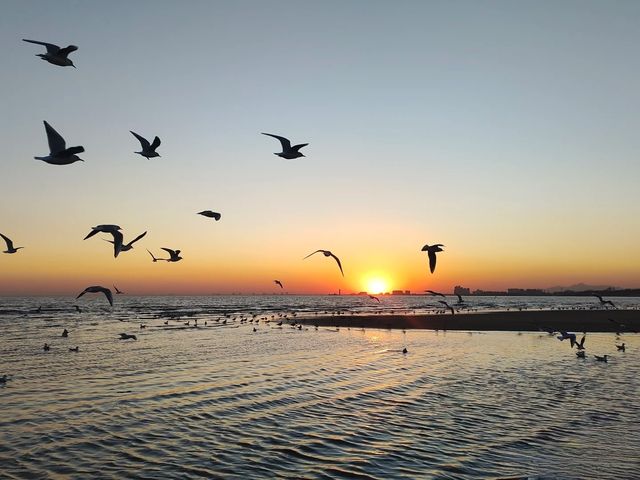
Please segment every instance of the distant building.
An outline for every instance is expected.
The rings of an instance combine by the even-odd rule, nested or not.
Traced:
[[[541,289],[528,289],[512,288],[507,289],[507,295],[518,296],[539,296],[546,295],[545,291]]]
[[[410,291],[397,290],[393,290],[392,293],[392,295],[410,295]]]
[[[460,286],[455,286],[453,291],[454,295],[470,295],[471,293],[470,289]]]
[[[478,289],[473,292],[473,295],[482,296],[506,296],[508,292],[504,291],[486,291]]]

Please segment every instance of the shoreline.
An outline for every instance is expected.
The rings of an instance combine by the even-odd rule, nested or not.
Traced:
[[[388,315],[347,315],[321,316],[300,318],[298,322],[309,325],[387,329],[460,330],[467,331],[519,331],[536,332],[546,329],[552,329],[557,331],[637,333],[640,329],[640,311],[636,310],[536,310],[534,311],[507,311],[446,314]]]

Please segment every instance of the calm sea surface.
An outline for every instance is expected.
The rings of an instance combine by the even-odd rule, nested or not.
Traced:
[[[201,297],[118,297],[112,310],[102,296],[86,296],[76,301],[69,298],[0,298],[0,375],[7,374],[11,380],[0,386],[0,478],[146,478],[189,478],[492,479],[515,477],[547,479],[640,479],[640,335],[587,334],[587,359],[577,359],[569,344],[542,333],[504,333],[401,331],[292,327],[287,322],[319,312],[423,311],[437,308],[437,300],[420,297],[384,297],[380,306],[360,297],[237,296]],[[470,309],[594,307],[593,298],[467,298]],[[623,308],[640,308],[640,298],[612,299]],[[117,339],[120,333],[137,334],[138,341]],[[592,355],[610,354],[609,363],[596,362]],[[624,342],[628,350],[619,353],[614,345]],[[60,337],[64,327],[70,332],[68,338]],[[275,324],[288,314],[281,328]],[[52,350],[41,349],[46,341]]]

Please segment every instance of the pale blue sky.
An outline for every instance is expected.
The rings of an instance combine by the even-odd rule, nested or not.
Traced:
[[[3,1],[0,19],[0,59],[2,158],[0,228],[47,256],[95,223],[125,223],[131,235],[151,227],[159,237],[147,245],[178,244],[195,250],[198,228],[187,215],[207,207],[224,212],[215,248],[247,248],[250,263],[260,261],[259,248],[299,236],[302,245],[291,256],[334,245],[354,257],[362,244],[383,250],[393,243],[379,240],[391,232],[413,249],[435,237],[473,264],[485,256],[500,252],[526,264],[530,256],[568,258],[595,262],[605,245],[615,245],[613,265],[601,264],[603,278],[633,285],[637,279],[621,269],[625,262],[640,267],[636,244],[640,233],[639,90],[640,2],[547,1],[526,2],[332,1],[135,2],[127,1]],[[47,153],[44,118],[73,145],[84,145],[86,163],[63,167],[47,166],[31,158]],[[34,57],[42,48],[20,41],[24,38],[80,47],[71,56],[78,69],[54,67]],[[275,156],[277,141],[259,134],[263,131],[287,136],[297,143],[309,142],[304,160],[287,161]],[[132,153],[140,146],[128,131],[162,138],[161,158],[149,161]],[[599,280],[596,266],[576,274],[576,280]],[[552,275],[538,283],[557,284]]]

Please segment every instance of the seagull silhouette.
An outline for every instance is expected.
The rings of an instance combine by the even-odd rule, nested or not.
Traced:
[[[106,233],[110,233],[121,230],[120,226],[113,224],[103,224],[91,227],[91,231],[85,236],[83,240],[90,238],[100,232]]]
[[[135,152],[148,159],[161,156],[155,151],[160,145],[161,143],[159,137],[155,136],[152,145],[143,137],[132,131],[130,131],[139,141],[141,145],[142,149],[140,152]]]
[[[119,336],[121,340],[123,340],[132,339],[137,341],[137,339],[136,335],[133,334],[121,333],[120,332]]]
[[[327,250],[325,250],[319,249],[303,258],[303,260],[317,253],[318,253],[322,252],[325,257],[330,257],[334,258],[338,265],[343,277],[344,277],[344,273],[342,268],[341,263],[337,256],[336,256],[331,252]]]
[[[148,252],[151,256],[153,260],[153,262],[156,262],[160,260],[166,260],[161,258],[156,258],[153,254],[152,252],[151,252],[147,249]]]
[[[279,140],[282,146],[282,152],[278,153],[273,153],[276,155],[286,159],[293,159],[306,156],[298,151],[298,150],[310,144],[306,143],[292,146],[290,140],[284,137],[272,134],[266,133],[261,134],[275,138]]]
[[[120,252],[125,252],[130,250],[133,249],[133,244],[142,238],[147,234],[146,230],[145,232],[141,234],[128,243],[126,244],[122,244],[123,240],[121,237],[120,239],[121,248],[120,246]],[[113,234],[114,236],[114,240],[104,240],[115,245],[117,241],[118,240],[115,240],[116,235],[112,232],[108,232]]]
[[[561,331],[560,333],[561,335],[556,337],[558,340],[563,341],[567,339],[571,340],[570,341],[570,345],[573,349],[573,347],[577,342],[575,333],[565,332],[567,331]]]
[[[368,295],[369,298],[373,300],[376,300],[379,304],[380,302],[380,301],[378,297],[372,295]]]
[[[609,300],[604,300],[602,296],[596,294],[592,294],[599,299],[600,303],[602,306],[609,305],[614,308],[615,308],[615,306],[613,302]]]
[[[447,297],[443,294],[432,290],[425,290],[425,292],[429,293],[434,296],[439,296],[445,298]]]
[[[430,245],[426,244],[422,247],[421,251],[427,251],[429,261],[429,265],[431,273],[434,273],[436,266],[436,253],[443,251],[441,247],[445,246],[441,244]]]
[[[182,250],[174,250],[167,248],[162,247],[161,249],[169,253],[170,257],[169,259],[163,259],[169,262],[177,262],[183,259],[179,255],[181,251]]]
[[[281,281],[277,280],[274,280],[274,282],[275,284],[280,286],[281,289],[283,289],[283,283],[282,285]]]
[[[58,66],[71,66],[76,68],[72,61],[67,56],[74,51],[79,50],[77,46],[72,45],[62,48],[54,44],[33,40],[23,39],[23,41],[30,43],[41,45],[46,47],[47,53],[45,54],[35,54],[41,59]]]
[[[619,352],[620,351],[625,352],[626,349],[625,344],[625,343],[620,344],[622,345],[617,345],[616,343],[616,347]]]
[[[458,298],[458,302],[456,303],[464,303],[464,300],[460,294],[456,294]]]
[[[595,355],[594,356],[596,359],[598,361],[607,363],[608,361],[608,355],[604,354],[606,355],[601,356]]]
[[[455,311],[453,307],[449,305],[446,301],[439,301],[439,303],[443,304],[446,308],[450,310],[453,316],[455,313]]]
[[[84,240],[90,238],[100,232],[105,233],[110,233],[113,237],[113,241],[108,241],[114,245],[114,257],[117,257],[122,250],[123,246],[123,235],[118,231],[122,229],[118,225],[106,224],[105,224],[92,227],[92,230],[85,236]]]
[[[113,306],[113,298],[111,290],[107,288],[100,286],[91,286],[86,288],[75,298],[77,299],[81,297],[86,293],[102,293],[105,295],[111,306]]]
[[[120,290],[114,285],[113,285],[116,294],[123,294],[125,293]]]
[[[213,218],[217,221],[219,221],[221,217],[221,214],[210,210],[205,210],[197,213],[199,214],[209,218]]]
[[[79,161],[85,161],[79,157],[76,154],[84,152],[84,147],[78,146],[66,148],[66,143],[64,139],[48,122],[44,121],[44,124],[50,152],[48,156],[37,156],[33,159],[41,160],[47,163],[55,165],[67,165]]]
[[[7,248],[8,249],[2,253],[11,254],[15,253],[19,250],[25,247],[14,247],[13,241],[4,235],[0,233],[0,237],[5,241]]]
[[[586,337],[586,335],[583,335],[579,343],[576,341],[575,343],[577,350],[584,350],[584,344]]]

